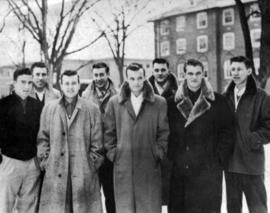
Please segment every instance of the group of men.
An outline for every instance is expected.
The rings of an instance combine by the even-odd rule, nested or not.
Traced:
[[[232,80],[222,95],[214,92],[209,82],[204,76],[204,66],[199,60],[188,59],[184,65],[185,79],[179,83],[169,69],[169,64],[167,60],[160,58],[153,59],[153,75],[147,80],[145,70],[141,64],[132,63],[125,69],[126,79],[118,92],[109,76],[109,67],[104,63],[94,64],[92,68],[93,81],[79,97],[80,79],[78,73],[69,69],[61,73],[60,80],[61,94],[47,83],[48,73],[44,63],[34,63],[31,68],[18,69],[14,73],[14,92],[0,101],[0,213],[16,212],[101,213],[102,209],[100,188],[102,185],[107,213],[161,213],[161,205],[168,205],[168,213],[220,213],[222,197],[222,175],[224,170],[227,190],[227,209],[229,213],[242,213],[242,196],[245,195],[250,213],[267,213],[267,201],[264,183],[264,145],[270,141],[270,96],[258,87],[252,76],[252,68],[249,58],[238,56],[230,59]]]

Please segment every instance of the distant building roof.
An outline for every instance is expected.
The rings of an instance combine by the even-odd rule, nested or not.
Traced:
[[[229,6],[235,5],[235,0],[197,0],[197,3],[192,4],[194,5],[180,6],[166,12],[160,14],[156,16],[151,18],[149,21],[152,22],[162,19],[177,15],[190,13],[200,11],[206,10],[214,8],[221,8]],[[258,1],[256,0],[242,0],[243,3],[256,2]]]

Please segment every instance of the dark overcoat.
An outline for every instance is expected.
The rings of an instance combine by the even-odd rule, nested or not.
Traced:
[[[160,162],[163,158],[167,149],[167,143],[169,131],[167,116],[167,107],[165,99],[154,94],[152,88],[149,83],[145,81],[143,92],[143,102],[137,117],[135,114],[130,99],[130,90],[128,84],[125,82],[122,87],[119,95],[112,97],[109,102],[105,115],[105,129],[104,144],[107,151],[107,156],[114,164],[114,182],[116,209],[116,213],[161,213],[161,173]]]
[[[224,94],[229,104],[231,111],[235,114],[236,130],[236,141],[233,154],[231,158],[230,158],[228,170],[229,172],[233,172],[250,175],[263,175],[264,173],[265,156],[264,155],[264,144],[270,143],[270,96],[266,92],[259,88],[257,88],[255,81],[252,76],[249,76],[247,82],[245,91],[238,104],[237,110],[235,110],[234,97],[234,89],[235,85],[232,81]]]
[[[168,100],[176,103],[169,105],[168,113],[170,126],[170,132],[168,152],[173,162],[172,179],[170,192],[169,213],[199,213],[219,212],[221,204],[222,186],[222,169],[227,166],[228,159],[231,154],[234,140],[234,135],[233,116],[224,97],[214,92],[209,84],[204,78],[201,86],[201,93],[197,100],[193,105],[188,95],[186,80],[180,85],[174,99]]]

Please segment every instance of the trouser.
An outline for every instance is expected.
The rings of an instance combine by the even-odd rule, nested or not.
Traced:
[[[267,213],[267,201],[266,190],[264,184],[264,175],[250,175],[227,172],[225,174],[226,179],[227,199],[227,207],[228,213],[242,213],[242,196],[244,192],[246,199],[248,208],[250,213]]]
[[[40,179],[40,170],[36,165],[34,159],[23,161],[11,158],[3,155],[3,160],[0,166],[0,213],[10,213],[14,212],[21,213],[33,213],[37,212],[37,207],[38,195]]]
[[[103,191],[105,198],[105,202],[106,212],[109,213],[114,213],[116,212],[115,207],[114,193],[113,182],[113,163],[111,162],[106,158],[104,163],[102,165],[99,170],[99,177],[101,185],[102,185]]]

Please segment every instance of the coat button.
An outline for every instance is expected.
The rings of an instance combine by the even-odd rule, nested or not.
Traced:
[[[61,178],[63,176],[60,174],[58,174],[58,177]]]
[[[188,169],[189,169],[189,165],[186,165],[185,168]]]
[[[189,151],[190,150],[189,146],[186,146],[186,151]]]
[[[63,132],[62,135],[65,136],[65,132]]]
[[[64,155],[63,151],[60,155],[63,156],[64,156]]]

